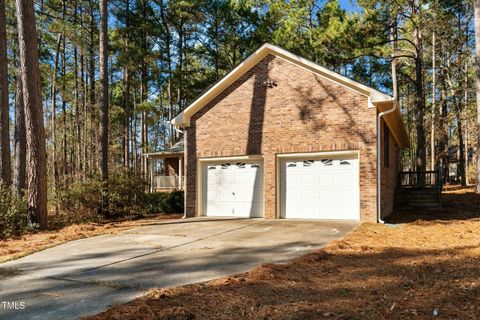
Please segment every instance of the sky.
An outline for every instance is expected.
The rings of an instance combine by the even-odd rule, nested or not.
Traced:
[[[340,7],[345,10],[349,12],[355,11],[359,11],[360,9],[358,6],[357,1],[355,0],[339,0]]]

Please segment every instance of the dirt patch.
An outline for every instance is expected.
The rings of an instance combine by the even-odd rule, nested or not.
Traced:
[[[105,234],[114,234],[134,227],[154,224],[169,219],[176,219],[181,217],[181,214],[173,215],[151,215],[146,218],[141,219],[103,223],[87,223],[71,225],[58,230],[26,234],[19,237],[4,240],[0,240],[0,263],[22,257],[32,253],[70,241]]]
[[[152,290],[147,296],[113,308],[90,319],[366,319],[480,319],[480,216],[478,202],[480,196],[471,194],[471,189],[446,190],[443,210],[428,213],[427,218],[420,218],[426,213],[416,212],[392,217],[391,222],[404,220],[410,222],[398,224],[363,224],[341,241],[334,242],[326,248],[306,255],[285,264],[268,264],[260,266],[248,273],[184,287]],[[456,218],[448,217],[448,212],[457,213]]]

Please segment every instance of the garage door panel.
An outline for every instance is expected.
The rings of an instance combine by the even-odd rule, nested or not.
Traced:
[[[286,161],[281,164],[282,171],[280,184],[281,198],[281,216],[285,218],[328,219],[346,219],[359,220],[359,186],[358,159],[354,156],[345,156],[341,158],[332,154],[331,158],[327,157],[315,159],[311,157],[294,161]]]
[[[315,185],[316,183],[315,175],[310,174],[307,172],[301,172],[300,175],[300,183],[306,185]]]
[[[337,173],[336,180],[336,185],[339,186],[351,186],[353,182],[352,179],[352,171],[348,172],[341,171]]]
[[[314,189],[305,189],[305,190],[301,195],[301,199],[304,201],[312,201],[316,200],[316,193]]]
[[[333,184],[335,180],[333,176],[331,174],[327,173],[319,173],[318,176],[318,184],[320,185],[324,185],[328,186]]]
[[[215,163],[204,165],[203,174],[206,182],[203,185],[203,214],[209,216],[259,217],[263,217],[263,173],[261,161],[253,162],[234,162],[227,161],[219,163]]]
[[[338,192],[336,189],[328,188],[318,188],[320,189],[316,190],[317,196],[316,200],[324,202],[336,202],[339,197]]]

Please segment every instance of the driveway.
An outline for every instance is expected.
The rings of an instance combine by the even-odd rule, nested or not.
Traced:
[[[355,227],[356,223],[341,221],[317,221],[238,219],[217,219],[196,218],[184,220],[177,220],[136,228],[114,235],[106,235],[74,241],[30,255],[21,259],[0,264],[0,269],[11,268],[17,275],[0,277],[0,319],[73,319],[102,312],[113,304],[123,303],[143,295],[151,288],[180,286],[247,271],[256,265],[264,263],[281,263],[325,245],[330,241],[340,238]]]

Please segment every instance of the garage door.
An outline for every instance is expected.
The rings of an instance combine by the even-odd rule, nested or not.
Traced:
[[[359,220],[359,185],[358,160],[356,156],[352,156],[292,159],[283,161],[281,172],[281,217],[286,218],[323,219],[338,219]]]
[[[208,163],[203,166],[203,215],[210,216],[251,217],[263,217],[263,167],[261,161],[254,162],[250,161],[243,162],[237,161],[234,162],[227,161],[216,163]]]

